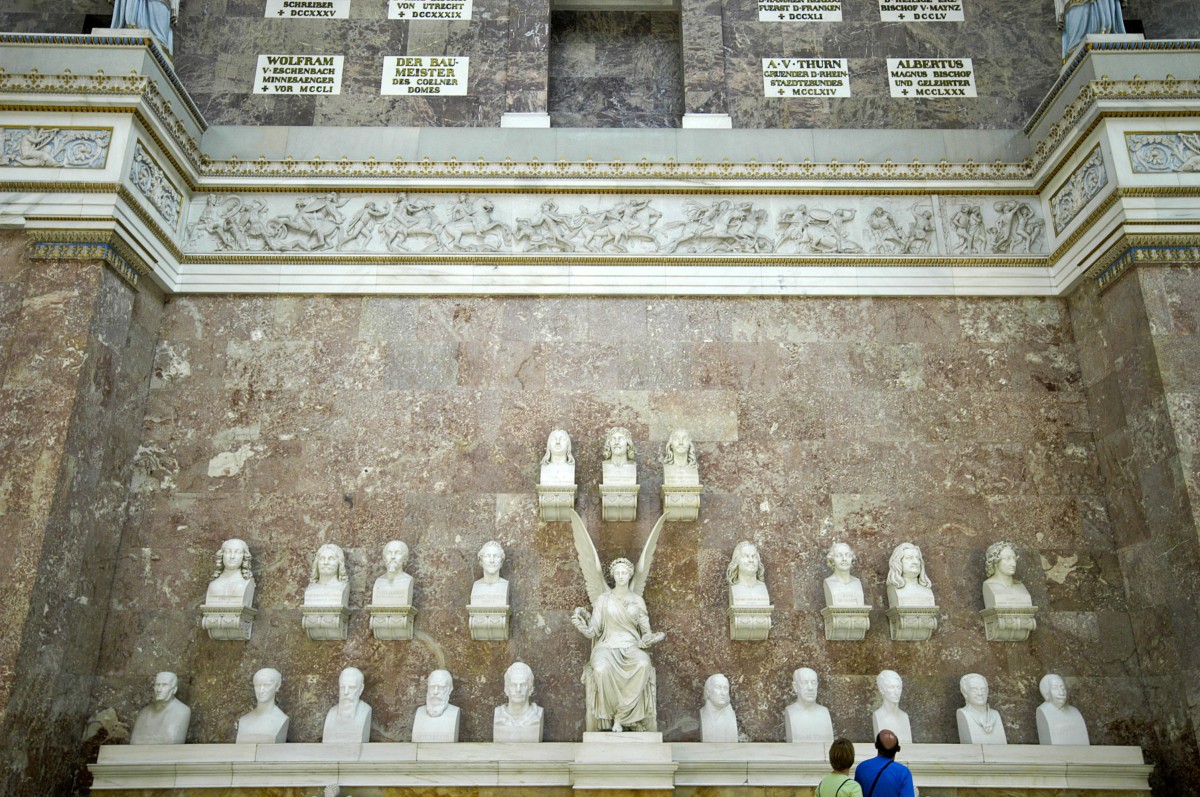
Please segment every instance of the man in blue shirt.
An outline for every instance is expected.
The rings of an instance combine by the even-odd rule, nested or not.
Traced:
[[[914,797],[914,787],[910,770],[905,766],[894,761],[895,755],[900,751],[900,744],[894,732],[887,729],[880,731],[875,740],[875,747],[878,753],[876,757],[863,762],[857,767],[854,778],[861,787],[864,797]]]

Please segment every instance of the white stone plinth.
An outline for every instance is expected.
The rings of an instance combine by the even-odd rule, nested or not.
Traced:
[[[549,114],[536,112],[506,112],[502,114],[500,128],[547,128],[551,126]]]
[[[870,625],[870,607],[827,607],[821,610],[821,615],[824,621],[825,631],[825,638],[829,640],[860,641],[864,639]]]
[[[585,732],[571,768],[574,789],[673,789],[677,764],[673,758],[672,745],[662,743],[662,733],[650,732]]]
[[[543,723],[540,718],[536,723],[528,725],[511,725],[493,724],[493,743],[512,744],[516,743],[525,744],[537,744],[542,742]]]
[[[536,488],[542,520],[548,522],[568,522],[570,518],[570,510],[574,508],[577,491],[577,485],[554,485],[538,484]]]
[[[511,612],[510,606],[476,606],[468,605],[469,627],[472,640],[480,641],[503,641],[508,639],[509,633],[509,619]]]
[[[201,625],[212,639],[226,641],[248,641],[251,637],[253,620],[257,613],[256,609],[249,607],[234,608],[222,606],[201,605],[200,609],[202,616]]]
[[[986,640],[991,641],[1025,641],[1031,632],[1036,629],[1036,605],[1027,607],[1012,607],[984,609],[981,613],[985,626]]]
[[[415,609],[411,606],[385,606],[369,605],[365,608],[369,615],[369,626],[375,638],[382,641],[409,640],[413,638],[414,629]]]
[[[669,486],[664,485],[661,490],[663,512],[668,521],[681,521],[688,522],[697,520],[700,507],[700,497],[702,490],[700,485]]]
[[[929,639],[938,625],[937,616],[939,609],[935,606],[929,607],[898,607],[888,609],[886,613],[889,623],[890,638],[894,641],[924,641]]]
[[[311,640],[316,641],[343,641],[347,638],[349,609],[337,606],[302,606],[302,625]]]
[[[772,625],[771,617],[773,610],[773,606],[758,607],[737,607],[731,606],[728,611],[730,638],[735,641],[761,641],[767,639]]]
[[[609,485],[601,484],[600,488],[602,503],[602,517],[604,521],[615,522],[632,521],[636,520],[638,492],[640,488],[638,484],[624,485]]]

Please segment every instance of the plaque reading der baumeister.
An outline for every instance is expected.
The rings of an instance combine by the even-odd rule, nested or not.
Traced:
[[[467,95],[469,57],[464,56],[386,56],[384,60],[383,72],[381,80],[381,95],[415,95],[458,96]]]

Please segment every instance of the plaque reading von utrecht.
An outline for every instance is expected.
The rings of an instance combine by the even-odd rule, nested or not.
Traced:
[[[427,20],[470,20],[472,12],[472,0],[388,0],[388,20],[412,20],[416,21]]]
[[[350,0],[267,0],[264,17],[268,18],[301,19],[349,19]]]
[[[822,22],[842,22],[842,0],[832,0],[825,2],[802,2],[795,0],[759,0],[759,21]]]
[[[901,0],[879,0],[881,22],[923,22],[927,21],[942,22],[964,22],[963,0],[925,0],[916,2]]]
[[[267,55],[263,54],[258,57],[253,93],[258,94],[340,94],[344,55]]]
[[[847,63],[847,59],[813,58],[763,58],[764,97],[805,97],[814,98],[851,96]]]
[[[461,96],[467,93],[469,56],[386,56],[384,62],[381,84],[381,95],[410,95]]]
[[[898,98],[972,98],[977,96],[972,63],[970,58],[953,59],[898,59],[888,58],[887,63],[890,97]]]

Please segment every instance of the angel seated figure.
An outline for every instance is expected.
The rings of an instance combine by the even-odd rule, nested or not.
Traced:
[[[583,635],[592,640],[592,652],[582,677],[586,692],[586,731],[656,731],[656,676],[647,648],[664,638],[665,634],[652,632],[646,607],[642,595],[659,533],[666,518],[660,519],[649,536],[636,569],[628,559],[621,558],[612,562],[609,569],[614,585],[610,587],[604,577],[599,557],[579,516],[572,511],[573,536],[588,592],[593,604],[592,613],[576,607],[571,621]]]

